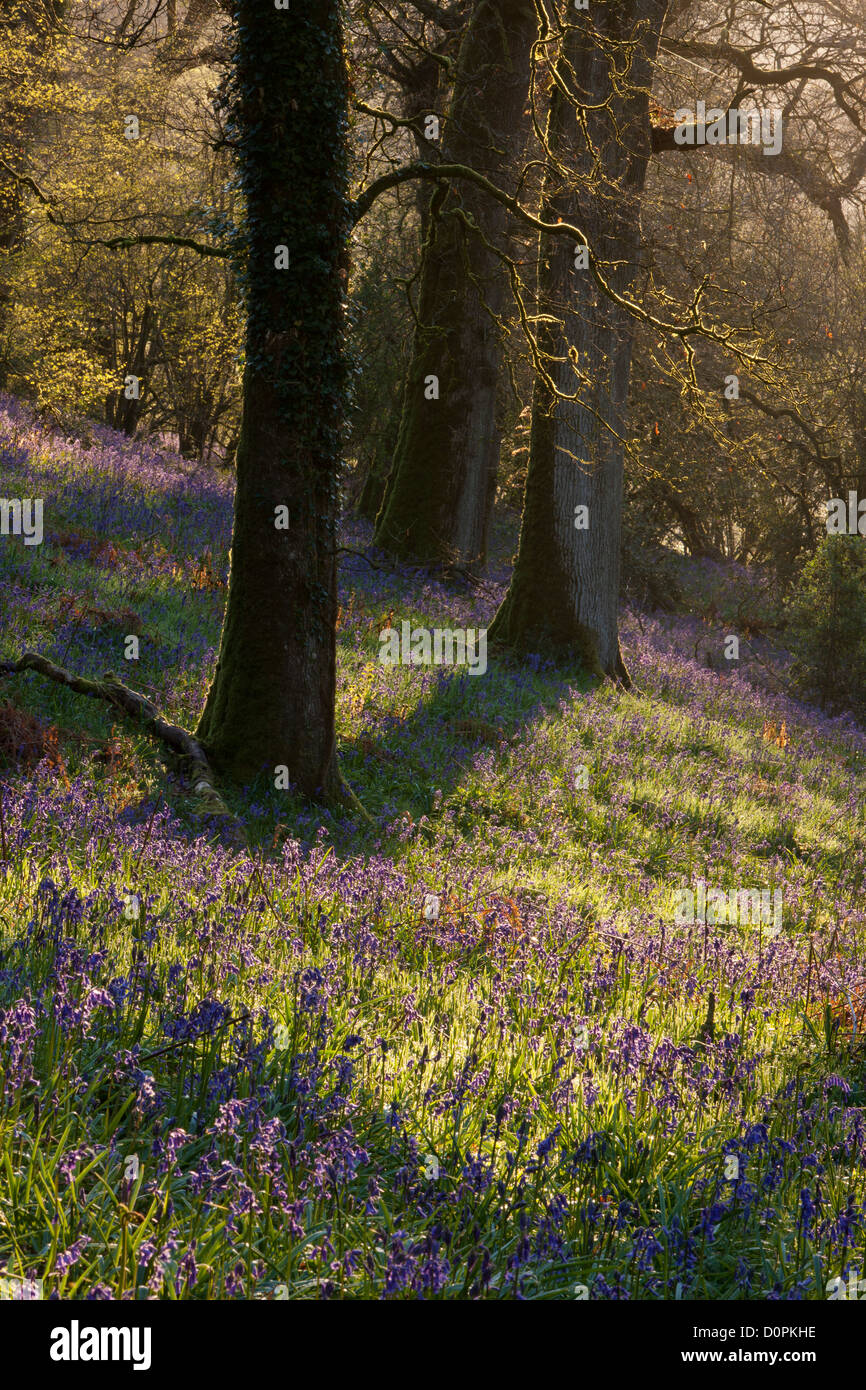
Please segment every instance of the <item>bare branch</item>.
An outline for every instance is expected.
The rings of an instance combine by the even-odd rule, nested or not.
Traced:
[[[709,61],[725,63],[735,68],[748,83],[764,88],[783,86],[803,80],[825,82],[832,90],[837,104],[856,128],[866,134],[861,115],[852,105],[849,99],[850,81],[837,71],[820,63],[797,62],[784,67],[766,69],[758,67],[749,51],[726,42],[714,44],[680,39],[668,38],[662,40],[662,47],[678,56],[699,57]]]
[[[760,359],[734,343],[735,329],[718,329],[705,322],[700,313],[700,303],[708,281],[708,277],[699,285],[688,308],[688,319],[679,323],[657,317],[635,301],[613,289],[601,271],[601,263],[594,252],[585,233],[576,225],[562,221],[552,223],[532,214],[513,196],[499,188],[483,175],[466,165],[412,163],[392,170],[373,181],[358,196],[351,205],[352,223],[356,225],[382,193],[417,178],[441,181],[460,179],[473,183],[535,230],[546,235],[567,237],[576,245],[587,247],[590,272],[601,293],[637,319],[658,331],[680,337],[686,346],[689,338],[700,336],[722,344],[742,362],[755,365]]]

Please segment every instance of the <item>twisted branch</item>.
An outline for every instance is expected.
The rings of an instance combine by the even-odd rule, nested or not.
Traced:
[[[185,730],[163,719],[150,701],[125,685],[112,673],[107,673],[101,682],[72,674],[40,654],[27,651],[16,661],[0,661],[0,675],[11,675],[33,670],[79,694],[101,700],[132,719],[149,735],[165,744],[188,764],[193,778],[193,789],[206,814],[235,819],[216,788],[214,775],[201,744]]]

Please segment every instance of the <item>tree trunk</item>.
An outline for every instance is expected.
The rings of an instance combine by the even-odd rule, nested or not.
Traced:
[[[112,366],[123,376],[124,382],[129,375],[138,381],[139,396],[126,397],[125,388],[108,393],[105,404],[106,423],[131,437],[135,435],[146,403],[146,397],[149,387],[149,371],[155,348],[156,317],[153,306],[146,301],[139,324],[136,328],[134,303],[130,308],[132,338],[125,311],[121,330],[124,340],[122,355],[124,359],[122,365],[118,364],[116,334],[112,335],[111,350],[113,359]]]
[[[335,753],[336,540],[340,436],[345,410],[346,371],[343,350],[343,297],[347,268],[347,89],[339,0],[314,0],[285,12],[255,0],[235,0],[236,50],[229,100],[248,227],[244,284],[247,318],[243,414],[237,458],[237,482],[229,590],[217,668],[197,733],[219,773],[244,784],[285,766],[292,784],[309,796],[350,800],[338,771]],[[285,255],[278,248],[288,248],[289,268],[276,268]]]
[[[440,59],[453,60],[459,47],[460,24],[450,20],[450,11],[442,11],[437,17],[437,25],[445,24],[433,49],[422,50],[409,62],[407,53],[401,53],[399,60],[386,63],[385,70],[398,87],[400,116],[411,124],[410,129],[418,161],[430,161],[432,147],[425,135],[425,118],[442,110],[448,99],[448,69]],[[366,473],[357,503],[357,513],[374,524],[381,508],[392,465],[401,416],[401,400],[399,394],[387,412],[367,457]],[[418,215],[419,246],[424,248],[430,231],[430,207],[435,191],[435,184],[420,178],[414,185],[414,197]]]
[[[500,259],[469,224],[474,222],[492,244],[503,244],[509,214],[473,186],[465,183],[435,192],[422,256],[417,325],[392,470],[375,534],[376,544],[396,555],[416,557],[426,563],[473,565],[483,558],[499,455],[500,431],[498,392],[501,374],[503,332],[499,322],[508,290]],[[531,43],[536,33],[536,12],[529,0],[479,0],[459,50],[452,101],[443,134],[442,153],[446,161],[468,165],[499,182],[520,145],[528,83]]]
[[[406,72],[400,86],[400,108],[403,119],[413,122],[411,130],[419,160],[426,160],[430,158],[431,146],[424,133],[425,117],[438,111],[445,81],[443,66],[432,52],[424,55]],[[433,190],[432,186],[420,179],[415,186],[414,194],[418,211],[421,242],[425,242],[429,229],[429,213]],[[450,39],[446,38],[441,46],[446,53],[450,47]]]
[[[628,681],[619,646],[617,619],[620,573],[624,449],[634,321],[598,290],[589,270],[578,268],[575,248],[564,238],[542,238],[539,249],[538,312],[554,321],[541,321],[538,337],[552,387],[539,372],[534,390],[530,452],[519,550],[511,585],[491,628],[490,639],[520,648],[576,656],[590,672]],[[564,39],[557,72],[573,98],[553,87],[547,135],[553,158],[546,171],[542,203],[543,219],[568,221],[584,230],[609,284],[621,294],[633,279],[640,251],[640,202],[651,145],[648,97],[667,0],[641,0],[632,6],[594,1],[587,15],[568,10],[572,26]],[[589,147],[572,102],[584,104]],[[565,401],[556,392],[577,397]]]
[[[375,442],[367,472],[357,505],[358,514],[374,524],[381,508],[397,434],[399,427],[399,400],[393,408],[389,408],[382,425],[379,436]]]

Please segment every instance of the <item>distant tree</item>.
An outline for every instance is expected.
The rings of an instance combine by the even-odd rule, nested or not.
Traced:
[[[239,393],[237,296],[227,248],[211,245],[205,259],[183,241],[206,242],[209,234],[226,242],[237,214],[237,196],[226,186],[229,160],[205,81],[206,62],[225,63],[225,20],[213,2],[175,6],[176,32],[172,36],[164,6],[67,1],[59,27],[31,17],[48,9],[48,0],[19,0],[29,22],[9,23],[0,58],[0,101],[11,114],[0,123],[0,231],[9,253],[0,255],[0,340],[7,388],[27,396],[64,419],[96,414],[131,436],[144,429],[176,434],[185,453],[222,452],[236,430]],[[200,68],[196,79],[182,76],[187,65]]]
[[[51,50],[57,24],[64,10],[65,0],[4,0],[0,21],[0,388],[7,386],[10,370],[7,335],[13,293],[10,283],[9,266],[25,245],[25,199],[27,195],[29,174],[28,148],[39,114],[38,90],[33,86]]]
[[[420,178],[397,203],[386,208],[353,244],[352,306],[355,311],[350,353],[360,368],[353,393],[353,414],[358,476],[352,480],[358,513],[375,523],[391,469],[400,425],[403,388],[406,374],[403,321],[410,313],[405,287],[416,277],[420,250],[427,241],[434,184]],[[448,104],[454,60],[466,22],[467,0],[450,0],[450,4],[400,3],[390,12],[387,4],[356,0],[350,7],[350,33],[355,87],[368,92],[368,100],[356,99],[359,128],[368,117],[364,144],[371,149],[380,137],[399,159],[414,154],[420,160],[429,160],[437,147],[428,138],[428,116],[441,114]],[[404,265],[400,252],[411,247],[410,263]],[[388,324],[383,326],[379,311],[387,304]]]
[[[618,619],[624,445],[633,335],[632,316],[600,290],[576,244],[542,234],[539,246],[538,290],[539,344],[545,369],[536,378],[528,472],[519,549],[510,588],[491,628],[490,639],[533,651],[543,647],[576,652],[588,671],[627,680],[619,648]],[[548,152],[541,214],[546,223],[562,222],[581,228],[613,291],[627,290],[638,268],[640,244],[640,200],[651,150],[649,91],[667,0],[641,0],[637,5],[592,4],[590,14],[569,14],[557,60],[546,135]]]
[[[640,223],[649,155],[689,151],[678,131],[696,141],[701,119],[653,119],[651,96],[668,5],[652,0],[629,6],[597,0],[579,13],[562,0],[550,36],[558,42],[547,132],[543,211],[546,222],[575,226],[586,236],[597,277],[575,267],[563,238],[540,238],[537,316],[541,364],[536,381],[521,540],[510,589],[489,633],[491,639],[520,648],[570,651],[593,673],[627,680],[617,637],[624,452],[630,427],[629,392],[636,322],[647,312],[654,337],[702,343],[729,364],[756,365],[764,345],[767,316],[761,303],[743,305],[741,329],[716,328],[727,307],[707,290],[707,279],[684,286],[676,298],[655,287]],[[672,4],[671,17],[682,29],[664,38],[666,56],[717,66],[734,90],[716,103],[723,113],[755,98],[762,105],[786,92],[785,123],[806,108],[811,141],[827,146],[831,174],[797,148],[781,147],[774,155],[738,139],[700,143],[702,158],[744,165],[771,185],[781,178],[826,214],[846,255],[852,250],[846,210],[866,174],[866,155],[862,24],[857,15],[842,16],[850,32],[843,46],[839,43],[837,6],[784,7],[791,20],[767,14],[766,6],[698,4]],[[651,309],[683,304],[679,328],[662,329]],[[683,387],[697,387],[694,352],[670,374]],[[703,526],[690,526],[696,546],[713,546]],[[835,151],[857,131],[854,153],[842,160]],[[829,462],[812,435],[813,456],[818,465]],[[697,519],[686,503],[679,516],[686,525]],[[798,488],[792,501],[802,508],[805,494]],[[709,33],[695,37],[695,28],[705,22]],[[724,510],[725,490],[716,503]]]
[[[509,285],[501,259],[509,213],[472,183],[458,182],[441,186],[433,197],[421,261],[414,346],[404,388],[402,414],[391,473],[375,533],[376,544],[390,552],[440,564],[474,565],[483,558],[499,463],[503,339],[502,314]],[[455,63],[453,91],[441,139],[441,161],[464,165],[503,184],[524,143],[531,44],[537,32],[537,15],[531,0],[479,0],[473,8]]]
[[[847,709],[862,719],[866,711],[866,542],[858,535],[825,535],[815,554],[805,566],[794,590],[788,612],[790,645],[794,655],[794,676],[796,684],[809,696],[818,698],[823,706],[834,712]]]

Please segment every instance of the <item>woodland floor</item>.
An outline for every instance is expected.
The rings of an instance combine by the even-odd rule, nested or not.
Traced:
[[[195,813],[148,741],[97,704],[29,675],[0,681],[0,1162],[0,1273],[35,1276],[63,1297],[419,1297],[826,1299],[831,1281],[866,1268],[864,789],[866,734],[848,719],[831,720],[784,694],[784,656],[766,639],[744,642],[738,669],[710,671],[702,655],[760,602],[755,577],[734,567],[683,565],[684,602],[675,614],[622,613],[622,634],[633,689],[595,688],[564,669],[492,659],[485,676],[380,664],[378,635],[389,619],[457,629],[488,624],[504,591],[514,526],[503,519],[484,587],[460,589],[342,558],[337,732],[343,772],[373,818],[363,826],[266,786],[235,802],[250,841],[244,850]],[[0,398],[0,492],[45,499],[45,543],[0,539],[0,660],[34,648],[79,674],[114,671],[179,724],[194,726],[213,666],[225,591],[232,483],[94,425],[75,441],[45,431],[19,404]],[[783,928],[675,925],[673,896],[701,880],[720,889],[783,890]],[[342,543],[360,551],[368,533],[353,524]],[[127,635],[140,636],[139,661],[123,660]]]

